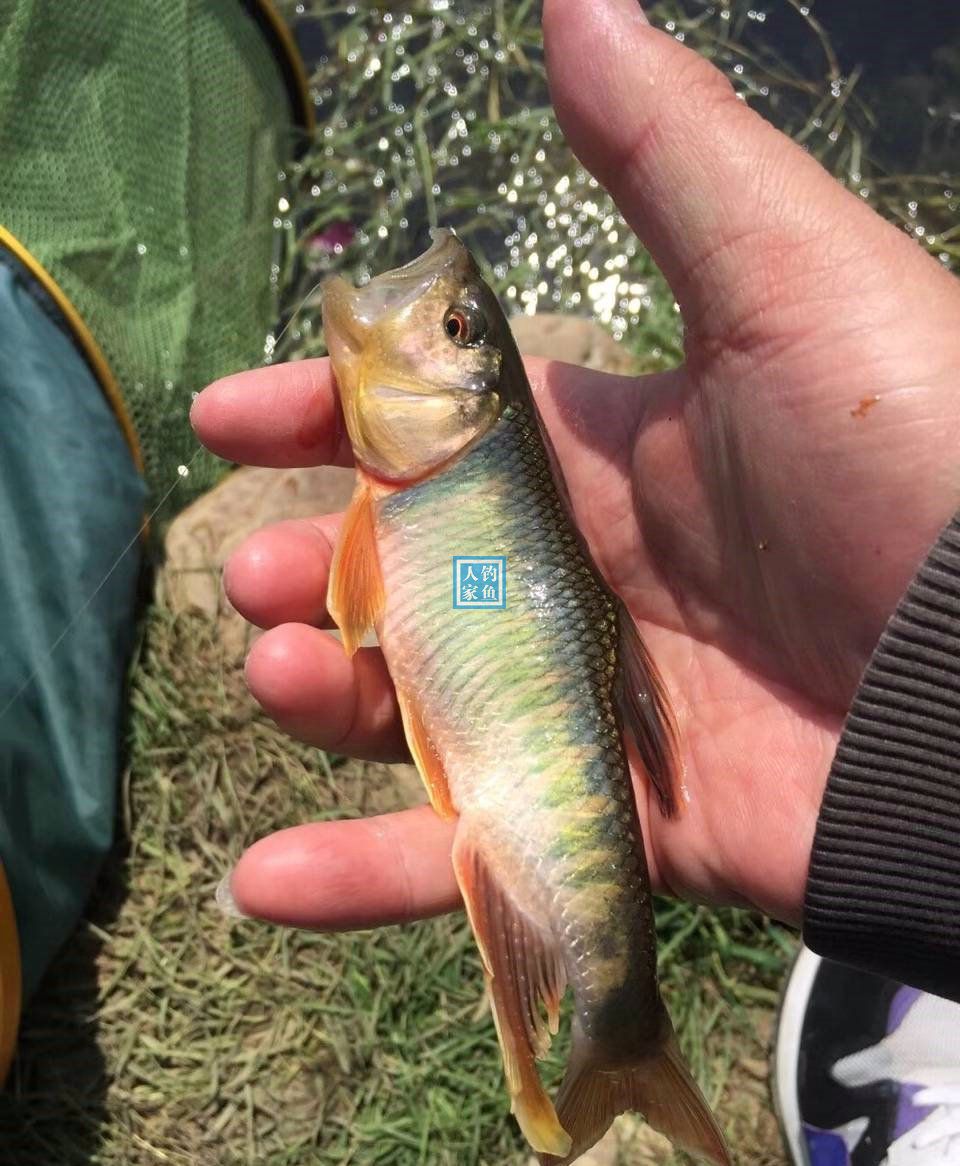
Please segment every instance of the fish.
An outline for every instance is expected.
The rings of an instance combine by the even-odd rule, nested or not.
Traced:
[[[340,276],[328,277],[321,290],[324,333],[358,478],[333,554],[327,604],[348,655],[375,631],[397,694],[406,740],[435,812],[456,824],[451,858],[484,970],[512,1111],[541,1164],[570,1164],[598,1140],[620,1112],[635,1109],[679,1146],[718,1166],[730,1164],[722,1133],[684,1061],[658,987],[651,891],[624,738],[629,733],[665,816],[679,811],[677,730],[662,681],[630,615],[603,580],[573,519],[566,486],[503,310],[468,249],[452,230],[439,228],[424,254],[357,287]],[[554,1103],[536,1069],[559,1028],[561,999],[572,993],[570,1057]]]

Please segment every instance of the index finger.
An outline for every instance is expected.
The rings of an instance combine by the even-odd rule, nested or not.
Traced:
[[[194,401],[189,419],[201,442],[220,457],[245,464],[278,468],[354,464],[329,361],[324,357],[260,368],[227,376],[205,388]]]

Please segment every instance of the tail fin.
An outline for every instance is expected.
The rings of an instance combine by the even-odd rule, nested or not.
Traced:
[[[685,1064],[673,1031],[658,1054],[631,1064],[605,1065],[602,1051],[577,1032],[569,1067],[556,1104],[559,1121],[572,1140],[572,1150],[563,1160],[541,1153],[539,1160],[542,1166],[567,1166],[602,1137],[617,1115],[628,1110],[639,1110],[651,1126],[671,1139],[676,1145],[694,1156],[719,1166],[730,1166],[730,1159],[723,1136],[703,1096]]]

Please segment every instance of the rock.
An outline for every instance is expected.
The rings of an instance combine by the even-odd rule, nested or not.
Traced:
[[[622,1115],[617,1119],[611,1132],[617,1131],[620,1156],[619,1160],[626,1166],[658,1166],[670,1157],[672,1148],[668,1138],[654,1130],[638,1115],[631,1113]]]
[[[230,653],[243,654],[249,641],[249,627],[227,600],[221,578],[223,566],[230,553],[250,534],[271,522],[341,511],[352,494],[354,471],[337,467],[278,470],[243,466],[181,513],[170,526],[165,541],[165,560],[157,585],[157,599],[175,612],[199,611],[220,622],[221,640]]]
[[[628,375],[636,372],[636,362],[632,354],[612,337],[598,322],[587,318],[557,313],[539,313],[531,316],[519,315],[511,318],[510,325],[522,355],[545,357],[609,372]]]
[[[617,1127],[619,1123],[619,1119],[599,1142],[576,1160],[578,1166],[618,1166],[620,1159],[620,1143]],[[538,1166],[537,1158],[531,1157],[528,1162],[528,1166]]]
[[[615,1124],[600,1141],[578,1160],[581,1166],[617,1166],[619,1158],[619,1143],[618,1131]]]

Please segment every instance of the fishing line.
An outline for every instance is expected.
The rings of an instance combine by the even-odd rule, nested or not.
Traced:
[[[0,710],[0,719],[4,716],[37,677],[59,646],[97,597],[125,557],[141,538],[151,522],[156,516],[182,480],[187,477],[190,468],[198,456],[203,452],[202,447],[198,447],[187,463],[179,467],[177,479],[173,482],[150,513],[146,515],[139,527],[120,552],[95,588],[79,608],[75,611],[61,631],[46,650],[40,660],[30,672],[13,695]]]
[[[140,540],[152,521],[162,509],[177,487],[188,475],[193,464],[204,450],[199,444],[187,463],[178,467],[177,476],[153,508],[144,518],[137,530],[122,549],[100,581],[82,604],[70,617],[67,623],[46,650],[41,658],[14,693],[0,710],[0,719],[4,716],[38,676],[63,641],[97,597],[130,551]],[[273,341],[271,352],[275,349],[307,303],[315,294],[321,285],[322,278],[305,294]]]
[[[271,349],[271,354],[275,349],[307,303],[315,294],[321,286],[326,277],[322,277],[306,293],[295,308],[277,336],[273,339]]]

